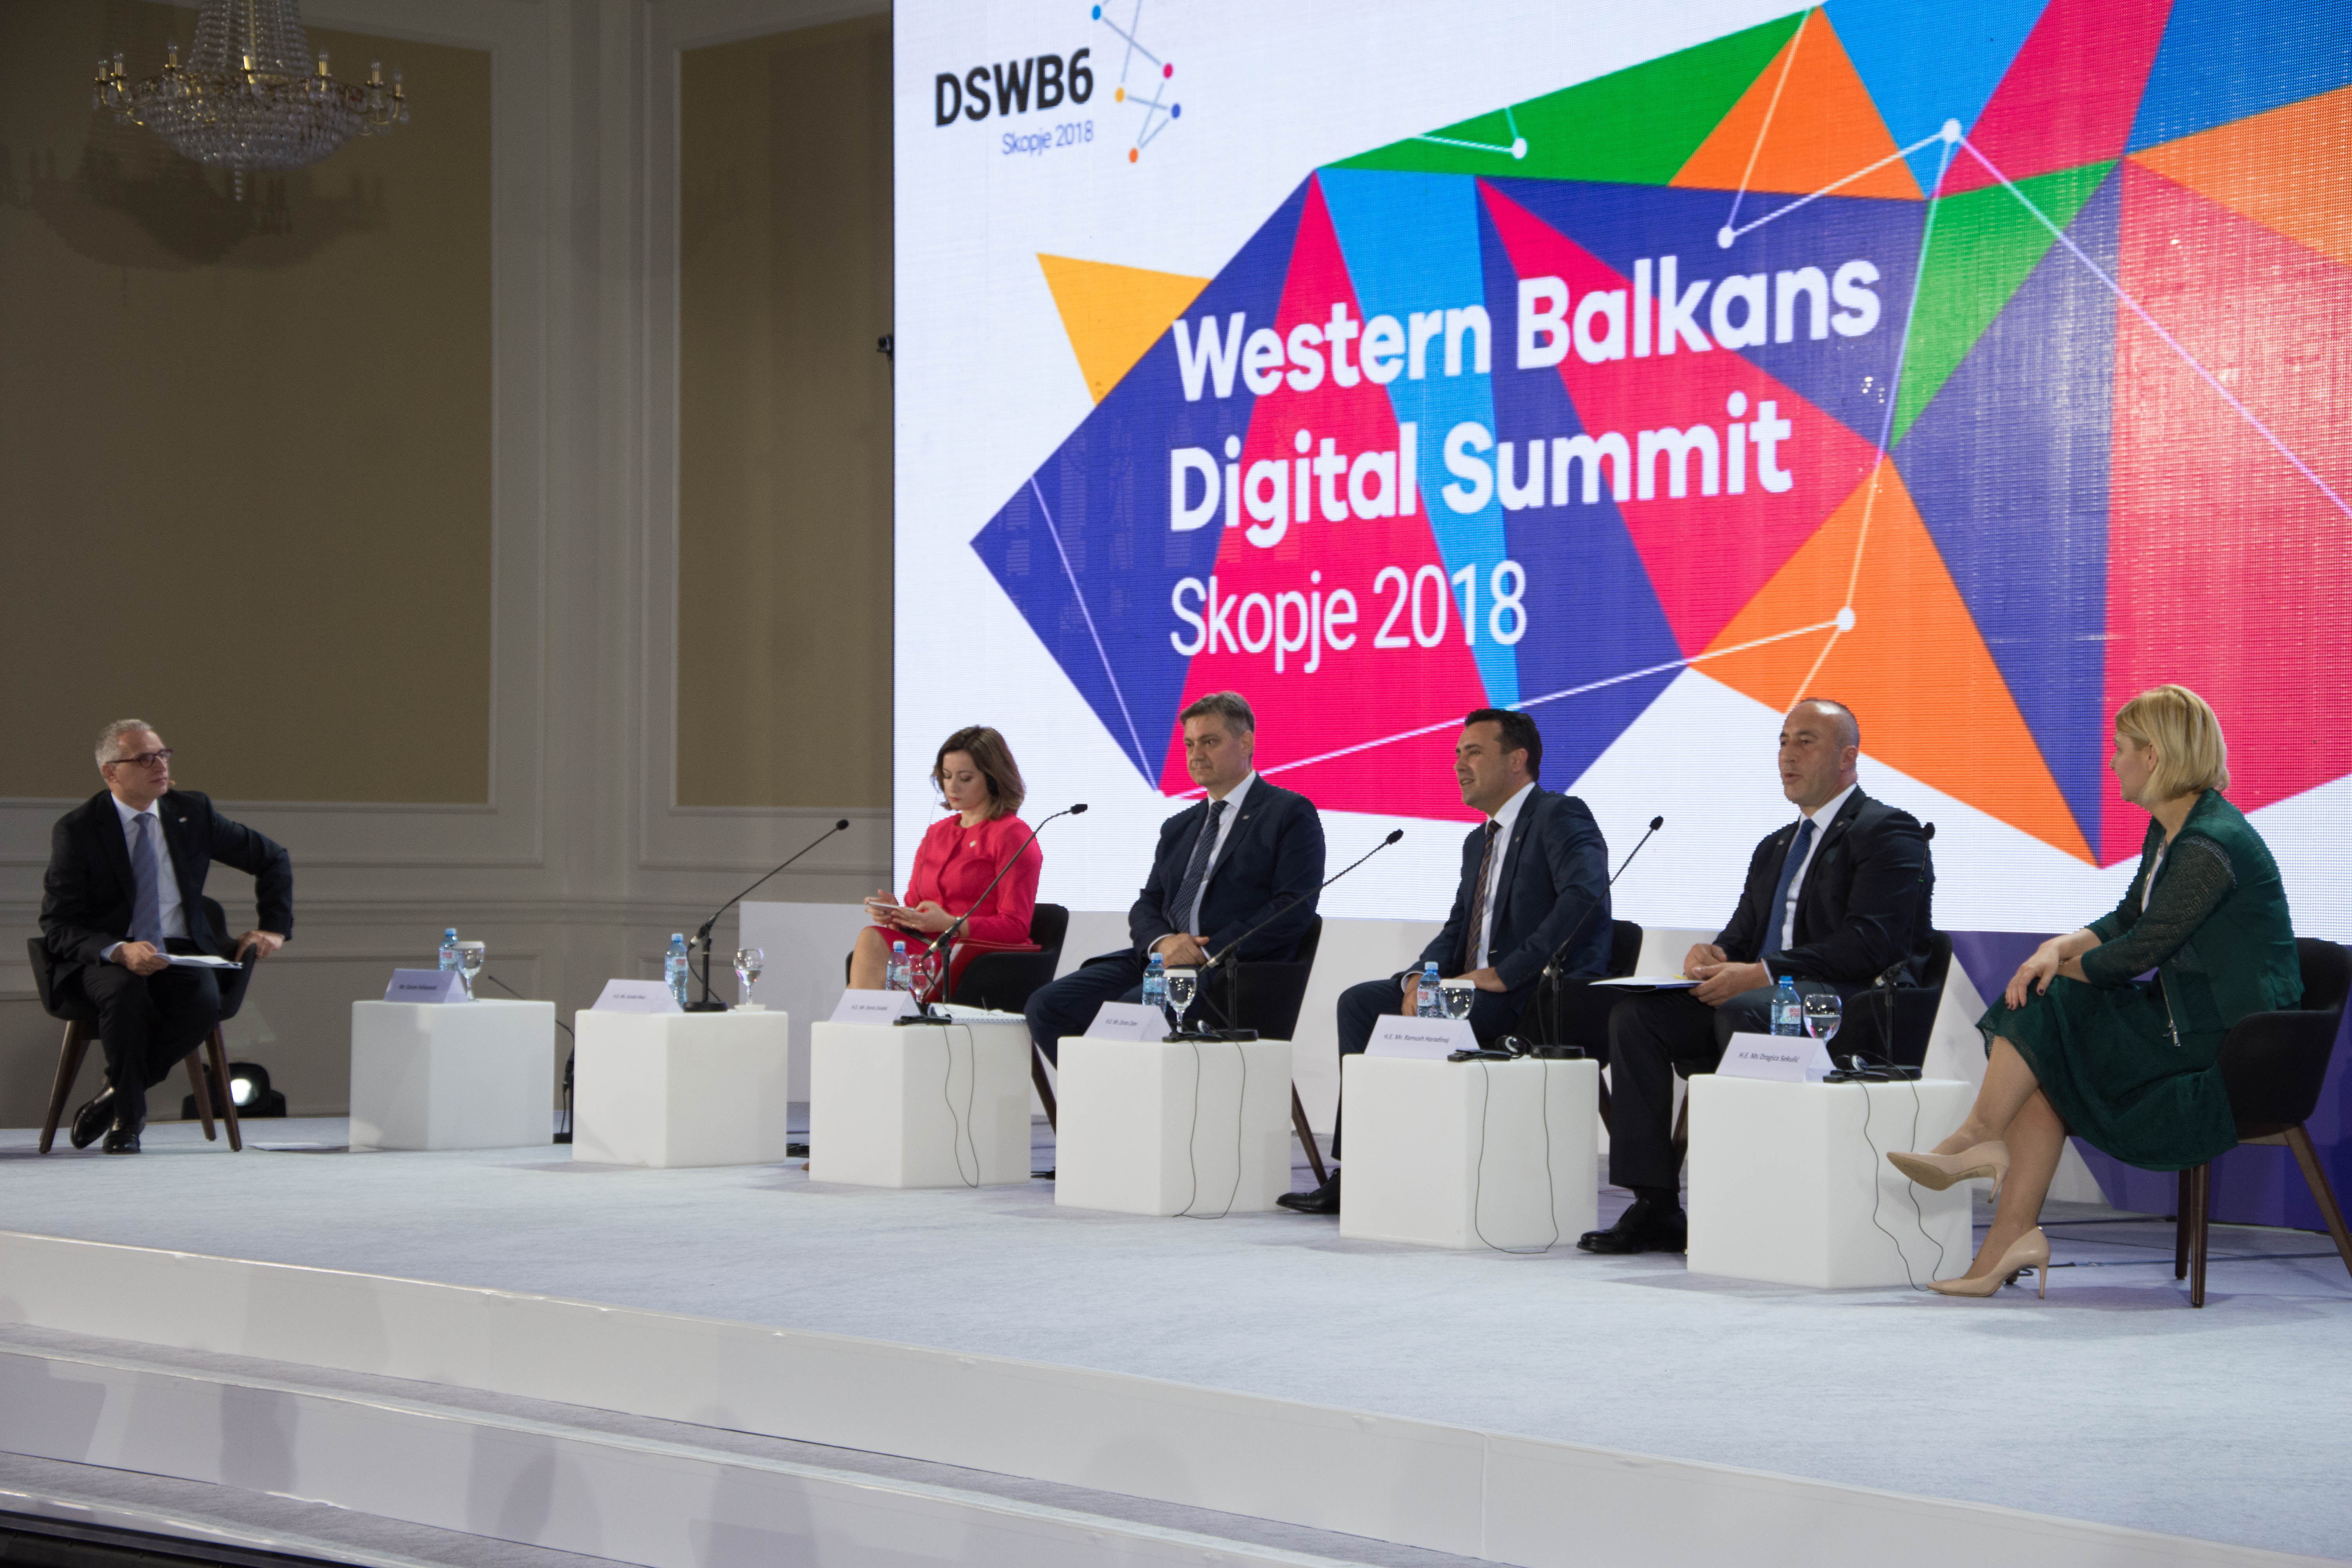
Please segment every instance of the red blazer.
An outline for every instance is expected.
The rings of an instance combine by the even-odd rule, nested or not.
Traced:
[[[932,900],[951,915],[963,913],[1030,836],[1031,828],[1015,815],[998,817],[967,830],[955,814],[932,825],[920,842],[902,903],[909,907]],[[949,990],[971,959],[986,951],[1035,951],[1029,938],[1042,865],[1042,851],[1033,843],[972,915],[956,942]],[[908,941],[910,953],[928,939],[884,927],[886,939]]]

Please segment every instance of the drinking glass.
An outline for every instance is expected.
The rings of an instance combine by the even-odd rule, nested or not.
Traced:
[[[463,941],[458,943],[460,970],[468,1001],[474,1000],[474,981],[486,963],[486,944],[480,941]]]
[[[1808,1032],[1826,1047],[1837,1033],[1842,1025],[1843,1001],[1836,994],[1825,992],[1807,994],[1803,1000],[1805,1021]]]
[[[732,961],[739,979],[739,1006],[748,1008],[753,1005],[753,986],[764,968],[764,954],[762,950],[755,947],[746,947],[736,951]]]
[[[1446,1017],[1453,1020],[1460,1020],[1468,1017],[1475,1002],[1475,989],[1474,985],[1447,983],[1441,986],[1441,998]]]
[[[1166,970],[1167,996],[1174,1013],[1175,1032],[1182,1033],[1186,1027],[1185,1019],[1198,994],[1199,978],[1197,970],[1187,967]]]

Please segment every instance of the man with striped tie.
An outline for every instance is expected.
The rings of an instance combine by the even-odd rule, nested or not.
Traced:
[[[146,1118],[146,1089],[163,1079],[217,1025],[221,1000],[212,970],[173,963],[174,955],[240,956],[249,949],[267,958],[290,935],[292,873],[288,851],[263,835],[218,815],[205,795],[173,788],[169,772],[173,752],[143,720],[121,720],[109,725],[98,740],[96,760],[107,788],[55,824],[39,923],[63,994],[79,994],[96,1008],[106,1066],[106,1088],[76,1112],[69,1137],[75,1148],[85,1148],[104,1131],[106,1153],[136,1153]],[[212,927],[202,902],[206,874],[214,859],[253,875],[260,925],[231,941]]]
[[[1603,1254],[1684,1250],[1687,1226],[1679,1198],[1679,1156],[1671,1141],[1674,1074],[1713,1071],[1735,1032],[1769,1033],[1770,995],[1781,975],[1791,976],[1801,994],[1823,990],[1850,996],[1897,964],[1915,981],[1930,937],[1933,874],[1926,834],[1916,818],[1858,790],[1859,724],[1850,708],[1827,699],[1808,699],[1791,708],[1780,727],[1777,764],[1785,796],[1801,814],[1758,843],[1733,920],[1713,941],[1689,949],[1683,973],[1698,985],[1630,998],[1610,1014],[1609,1053],[1612,1103],[1609,1181],[1634,1193],[1634,1201],[1610,1228],[1584,1234],[1579,1247]]]

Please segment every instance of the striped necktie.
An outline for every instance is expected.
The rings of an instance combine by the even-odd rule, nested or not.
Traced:
[[[1194,908],[1214,853],[1221,819],[1228,803],[1222,799],[1211,803],[1194,849],[1165,919],[1177,930],[1196,936],[1202,933],[1195,929]]]
[[[1472,900],[1458,973],[1470,973],[1478,966],[1476,962],[1486,919],[1487,887],[1501,825],[1491,819],[1486,825],[1486,844],[1472,893]]]
[[[164,942],[161,912],[159,860],[154,836],[156,822],[152,816],[143,813],[131,818],[134,831],[131,857],[134,883],[134,899],[131,936],[133,941],[151,943],[160,949]]]

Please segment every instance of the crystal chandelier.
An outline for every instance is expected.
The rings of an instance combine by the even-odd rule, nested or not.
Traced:
[[[92,106],[154,132],[181,154],[207,166],[231,170],[236,196],[242,201],[248,172],[289,172],[328,157],[353,136],[383,135],[409,119],[399,71],[385,84],[380,62],[372,62],[366,83],[348,86],[332,79],[324,51],[312,60],[295,0],[202,0],[190,59],[184,68],[173,42],[162,74],[132,83],[127,79],[121,53],[99,63]]]

